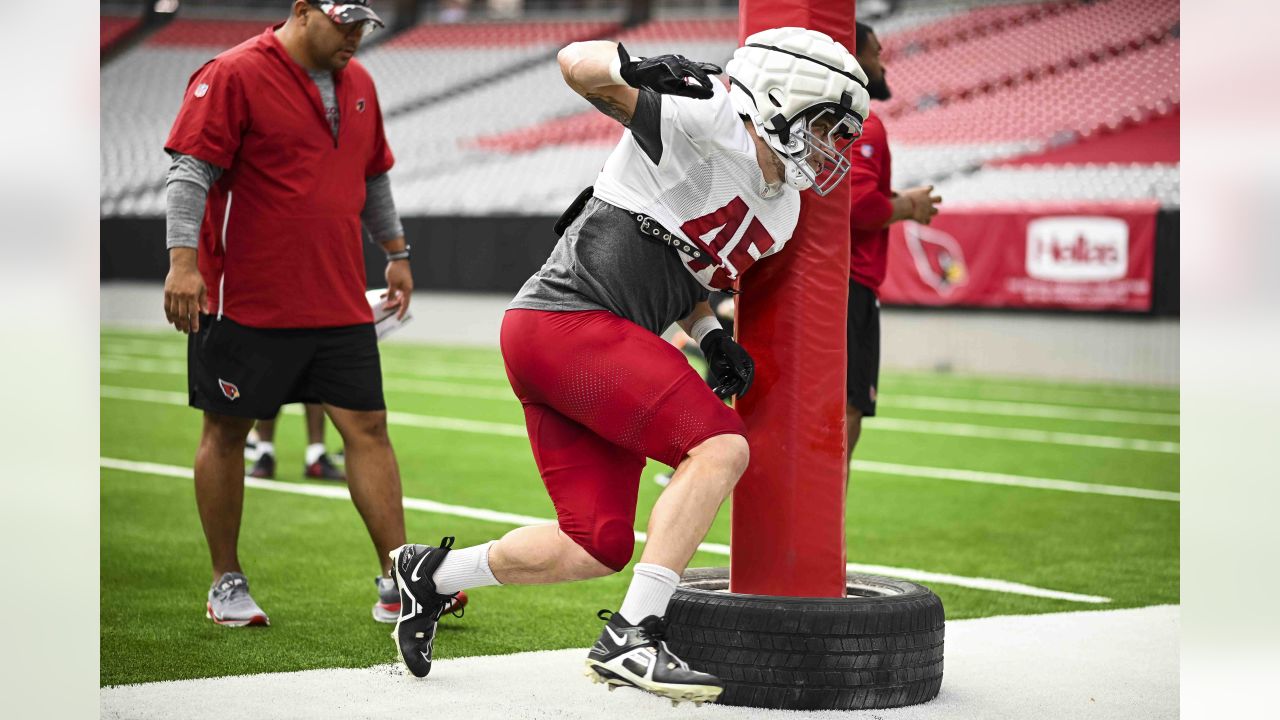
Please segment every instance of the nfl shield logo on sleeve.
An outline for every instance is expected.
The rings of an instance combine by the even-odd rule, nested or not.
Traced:
[[[228,400],[235,401],[240,397],[240,392],[236,385],[219,378],[218,381],[220,388]]]
[[[197,98],[201,98],[205,96],[209,89],[209,83],[200,83],[197,87],[194,92],[194,96]]]

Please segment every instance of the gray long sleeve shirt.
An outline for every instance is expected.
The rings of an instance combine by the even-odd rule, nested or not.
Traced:
[[[197,248],[200,227],[204,214],[209,190],[222,174],[223,169],[193,156],[174,154],[166,182],[166,247],[170,249],[177,247]],[[382,174],[366,179],[366,201],[361,213],[362,224],[375,242],[383,243],[402,237],[405,232],[395,207],[388,175]],[[312,71],[308,73],[317,84],[333,134],[337,136],[340,120],[336,103],[336,94],[331,72]]]

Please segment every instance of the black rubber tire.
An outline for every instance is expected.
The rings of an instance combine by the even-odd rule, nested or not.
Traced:
[[[846,598],[799,598],[728,593],[729,568],[701,568],[687,570],[669,606],[668,646],[695,669],[717,675],[726,685],[718,704],[777,709],[862,709],[899,707],[927,702],[939,693],[943,676],[944,610],[940,598],[920,584],[880,576],[848,574]]]

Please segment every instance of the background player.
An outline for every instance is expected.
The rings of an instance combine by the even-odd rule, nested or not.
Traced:
[[[855,143],[852,154],[850,223],[851,231],[850,278],[847,323],[848,338],[846,427],[847,431],[847,452],[850,458],[860,436],[862,417],[875,415],[880,354],[880,308],[876,292],[886,275],[889,224],[908,219],[927,224],[938,211],[936,206],[943,199],[932,194],[932,186],[913,188],[895,192],[891,190],[891,158],[884,125],[873,111],[866,119],[861,137]],[[856,26],[856,58],[869,80],[867,89],[871,99],[883,101],[891,97],[881,56],[881,47],[871,27],[859,22]]]
[[[828,194],[849,170],[847,153],[867,112],[866,78],[849,52],[825,35],[800,28],[781,28],[754,34],[729,64],[732,90],[708,77],[721,69],[670,54],[636,61],[616,42],[575,43],[559,52],[560,67],[568,85],[627,129],[589,193],[583,193],[556,226],[564,231],[546,264],[523,286],[504,316],[501,343],[509,379],[523,406],[536,464],[557,510],[558,523],[517,529],[496,541],[451,552],[453,537],[436,546],[408,545],[395,552],[402,604],[396,639],[406,666],[419,677],[430,671],[436,620],[454,592],[475,586],[564,582],[619,572],[631,559],[638,482],[647,457],[677,468],[650,515],[648,540],[623,602],[588,655],[588,674],[596,681],[633,686],[674,699],[714,700],[723,688],[718,678],[691,669],[663,643],[666,607],[684,568],[748,463],[749,452],[742,420],[720,399],[748,392],[754,371],[750,356],[721,328],[706,301],[710,289],[733,289],[740,274],[760,258],[780,251],[797,225],[802,188]],[[676,320],[702,347],[711,368],[714,391],[659,333]]]
[[[305,427],[308,443],[305,450],[303,476],[309,478],[345,482],[345,474],[330,458],[324,445],[325,425],[325,415],[321,405],[313,403],[304,403]],[[258,420],[249,436],[246,457],[254,461],[248,475],[256,478],[271,479],[275,477],[276,461],[274,442],[277,419]]]

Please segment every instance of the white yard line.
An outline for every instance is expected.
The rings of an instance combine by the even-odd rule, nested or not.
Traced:
[[[847,565],[850,571],[887,575],[920,582],[931,582],[988,591],[1092,604],[1109,603],[1110,598],[1048,589],[998,579],[966,577],[907,568],[851,563]],[[550,523],[554,520],[471,507],[446,504],[428,500],[405,497],[404,508],[518,526]],[[289,483],[245,477],[246,487],[331,499],[349,500],[349,493],[344,486]],[[108,469],[192,480],[193,473],[190,468],[153,463],[101,457],[100,466]],[[701,552],[729,557],[730,546],[716,543],[703,543],[697,548]],[[643,544],[647,539],[646,533],[635,531],[635,539]]]
[[[1103,495],[1120,496],[1179,502],[1179,493],[1124,486],[1091,483],[978,471],[898,464],[863,460],[852,460],[852,470],[892,475],[949,480]],[[517,438],[527,438],[527,431],[522,425],[467,420],[455,418],[420,415],[390,411],[387,416],[390,423],[430,429],[503,436]],[[101,396],[116,399],[185,406],[188,400],[183,393],[150,389],[101,386]],[[286,406],[285,413],[295,414],[299,412],[296,406]]]
[[[500,366],[485,366],[454,364],[439,362],[424,362],[420,364],[411,361],[397,360],[389,360],[383,356],[381,364],[385,372],[419,378],[457,378],[481,380],[506,388],[508,381],[504,369]]]
[[[500,359],[495,361],[493,351],[484,350],[478,351],[466,348],[440,349],[410,344],[392,343],[380,346],[384,358],[449,364],[477,368],[493,368],[501,375],[504,369]],[[186,342],[181,339],[176,341],[138,338],[126,338],[106,336],[102,339],[101,348],[104,353],[186,359]],[[476,354],[475,362],[456,356],[468,353]]]
[[[383,384],[385,389],[397,391],[447,397],[508,401],[514,404],[519,402],[509,387],[498,387],[475,384],[451,383],[384,377]],[[186,376],[187,368],[185,362],[131,358],[110,355],[101,357],[99,369],[110,372],[156,374]]]
[[[1091,483],[978,471],[897,464],[854,459],[851,465],[852,469],[883,474],[959,481],[1093,494],[1132,497],[1177,502],[1181,499],[1179,493],[1124,486]],[[390,411],[387,418],[391,423],[431,429],[526,438],[528,433],[522,425],[467,420],[444,417],[420,415]],[[183,406],[187,405],[187,397],[182,393],[149,389],[100,386],[101,396],[117,399]],[[285,406],[284,413],[299,414],[297,406]]]
[[[1179,426],[1179,413],[1093,407],[1045,402],[1003,401],[914,394],[882,393],[878,402],[881,407],[911,409],[953,413],[1058,419],[1110,423],[1165,426]],[[458,378],[487,381],[501,386],[486,394],[487,387],[478,384],[426,383],[416,388],[408,384],[399,389],[426,394],[455,395],[500,400],[511,399],[502,366],[425,359],[421,365],[410,360],[383,355],[385,374],[403,376],[401,383],[412,383],[412,378]],[[151,352],[142,347],[116,343],[102,350],[102,368],[123,372],[128,370],[186,375],[185,348],[163,347]],[[174,361],[168,364],[162,363],[166,359]]]
[[[1180,417],[1178,413],[1086,408],[1076,406],[1036,403],[962,399],[916,395],[903,395],[887,393],[880,396],[878,404],[885,407],[972,414],[1046,418],[1084,421],[1147,425],[1176,426],[1180,425]]]
[[[1092,422],[1163,426],[1179,426],[1179,413],[1171,413],[1093,408],[1043,403],[1005,402],[916,395],[885,394],[880,397],[879,406],[887,408],[898,408],[953,413],[1074,420]],[[474,379],[501,380],[502,369],[483,371],[474,366],[437,364],[440,368],[387,369],[384,385],[390,389],[421,394],[507,401],[514,401],[514,396],[505,383],[498,387],[485,384],[436,382],[416,378],[460,377]],[[108,371],[154,373],[186,376],[185,360],[181,361],[108,353],[101,356],[101,368]]]
[[[389,362],[384,358],[382,364],[383,369],[387,374],[407,376],[411,378],[452,378],[484,381],[472,386],[483,389],[508,388],[504,370],[500,367],[493,367],[433,362],[420,366],[402,361]],[[100,355],[100,366],[107,370],[149,372],[186,375],[185,350],[180,356],[154,357],[111,352]]]
[[[384,377],[383,384],[385,389],[433,396],[460,397],[508,402],[516,405],[519,401],[508,385],[501,388],[477,385],[404,379],[392,377]]]
[[[100,359],[99,367],[101,371],[121,373],[138,372],[136,373],[151,374],[180,375],[185,377],[187,369],[185,361],[129,357],[118,355],[102,355]]]
[[[192,720],[313,718],[372,719],[431,716],[477,720],[641,718],[648,720],[851,720],[948,720],[956,718],[1035,718],[1039,720],[1129,720],[1133,718],[1178,718],[1179,711],[1180,607],[1158,606],[1145,608],[956,620],[946,622],[945,673],[939,696],[928,703],[904,708],[861,712],[769,710],[708,704],[696,709],[687,703],[673,709],[668,701],[627,688],[610,693],[581,676],[586,648],[436,660],[429,678],[417,681],[398,665],[258,674],[101,688],[100,715],[103,719],[162,720],[180,716]],[[441,648],[451,643],[452,620],[437,636]]]
[[[524,425],[518,424],[478,421],[446,417],[422,415],[388,410],[387,414],[389,423],[423,428],[494,435],[527,439],[528,433]]]
[[[969,470],[908,465],[855,459],[851,463],[851,470],[877,474],[969,482],[1081,493],[1129,497],[1163,501],[1180,502],[1180,493],[1133,487],[1091,483]]]
[[[1121,394],[1049,387],[1022,387],[998,386],[982,383],[967,389],[966,396],[991,401],[1015,401],[1045,402],[1091,408],[1102,407],[1121,410],[1167,412],[1178,412],[1178,401],[1166,399],[1156,396],[1137,394]],[[932,378],[925,380],[910,378],[900,383],[893,379],[882,376],[880,386],[926,392],[943,382],[941,378]]]
[[[441,503],[429,500],[404,497],[403,502],[406,508],[421,511],[469,518],[484,521],[521,526],[554,522],[545,518],[529,516]],[[245,476],[246,487],[329,499],[350,500],[350,495],[345,486],[332,484],[326,485],[291,483]],[[115,470],[183,479],[193,479],[193,470],[187,467],[103,457],[99,459],[101,467]]]
[[[1109,449],[1175,454],[1179,453],[1179,444],[1174,442],[1018,428],[881,417],[874,417],[864,420],[864,431],[895,431],[931,435],[945,435],[988,439]]]
[[[185,393],[152,389],[101,385],[100,390],[101,397],[127,401],[150,402],[162,404],[187,406],[189,398]],[[284,410],[288,412],[288,405]]]
[[[1148,452],[1178,453],[1178,443],[1161,441],[993,426],[876,417],[866,420],[866,427],[882,431],[891,431],[935,435],[943,435],[1073,446]],[[436,429],[478,432],[519,437],[527,436],[523,425],[466,420],[391,411],[389,415],[390,422]],[[115,399],[187,405],[185,394],[107,385],[102,385],[101,395]]]

